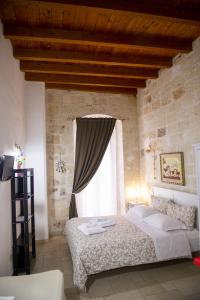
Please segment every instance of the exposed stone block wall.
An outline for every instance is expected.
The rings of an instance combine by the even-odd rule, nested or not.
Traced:
[[[125,189],[139,181],[139,157],[138,138],[137,115],[136,100],[134,96],[130,95],[73,91],[47,90],[46,93],[47,119],[47,154],[48,176],[48,195],[49,215],[50,233],[53,234],[62,232],[65,223],[68,216],[68,209],[71,195],[74,169],[74,148],[73,125],[72,119],[91,114],[100,114],[109,115],[119,119],[123,119],[123,137],[124,153],[125,175]],[[66,173],[62,174],[56,172],[56,162],[60,157],[60,153],[66,164]]]
[[[176,57],[171,68],[161,71],[157,80],[149,80],[146,88],[139,91],[137,99],[138,106],[138,110],[140,149],[140,163],[141,177],[143,181],[150,185],[154,184],[168,188],[190,192],[196,192],[195,158],[192,145],[196,143],[200,143],[200,38],[193,43],[193,51],[186,55],[181,55]],[[186,186],[181,186],[161,183],[160,176],[160,163],[159,154],[167,152],[177,152],[182,150],[184,153],[185,166]],[[153,152],[146,151],[149,147],[149,142],[155,150],[155,173],[153,166]]]

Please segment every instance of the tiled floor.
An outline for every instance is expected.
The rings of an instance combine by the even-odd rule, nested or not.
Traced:
[[[52,238],[47,242],[37,244],[37,258],[33,269],[33,273],[41,272],[46,270],[59,269],[63,272],[65,284],[65,292],[68,300],[85,300],[89,299],[110,300],[195,300],[200,300],[200,268],[193,265],[191,260],[179,261],[167,263],[160,265],[133,267],[108,272],[89,277],[88,288],[87,293],[81,293],[73,287],[72,273],[73,271],[70,253],[64,236],[57,236]]]

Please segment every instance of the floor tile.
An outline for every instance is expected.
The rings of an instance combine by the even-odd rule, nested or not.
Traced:
[[[99,278],[101,279],[96,279],[93,283],[89,288],[88,292],[91,297],[102,297],[110,295],[113,293],[111,286],[108,281],[107,278]]]
[[[163,288],[167,291],[175,290],[176,288],[173,282],[174,281],[167,281],[160,283]]]
[[[135,286],[139,289],[144,288],[155,285],[159,285],[159,283],[154,279],[150,277],[147,279],[147,278],[142,280],[142,281],[135,282]]]
[[[129,291],[121,293],[114,294],[110,296],[105,297],[105,300],[142,300],[146,299],[139,293],[140,292],[136,290],[134,291]]]
[[[80,300],[80,295],[78,294],[66,294],[67,300]],[[84,300],[86,300],[85,298]]]
[[[181,293],[176,290],[173,291],[167,292],[165,292],[159,293],[155,295],[146,296],[145,299],[146,300],[186,300],[186,298],[182,295],[181,294]]]
[[[198,294],[193,294],[189,296],[186,297],[187,300],[200,300],[200,293]]]
[[[200,278],[197,276],[193,276],[191,277],[187,277],[183,279],[174,280],[173,283],[176,287],[181,293],[182,294],[186,296],[194,294],[199,294],[200,292]]]
[[[129,290],[133,290],[136,289],[136,285],[135,285],[131,275],[130,273],[124,273],[126,274],[121,274],[114,276],[112,276],[109,278],[108,279],[109,282],[113,292],[115,293],[124,292]]]
[[[147,296],[157,294],[163,292],[164,292],[164,288],[159,284],[152,284],[154,285],[149,285],[142,288],[140,288],[138,289],[143,296]]]
[[[65,274],[64,277],[64,285],[65,289],[68,288],[74,288],[73,279],[71,275],[67,274]]]

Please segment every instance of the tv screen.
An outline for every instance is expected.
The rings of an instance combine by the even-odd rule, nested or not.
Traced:
[[[0,157],[0,181],[6,181],[10,179],[12,177],[14,164],[14,158],[15,160],[14,156],[12,156],[4,155]]]

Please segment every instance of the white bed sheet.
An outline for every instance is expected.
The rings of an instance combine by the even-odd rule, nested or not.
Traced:
[[[137,218],[132,218],[127,214],[125,217],[131,222],[137,226],[145,232],[151,237],[154,242],[154,244],[156,252],[157,259],[160,261],[164,260],[168,260],[176,258],[187,257],[191,257],[191,249],[188,237],[184,230],[175,230],[166,232],[161,230],[156,229],[148,224]]]
[[[199,231],[196,229],[195,229],[191,231],[190,230],[186,231],[186,234],[188,238],[190,245],[192,253],[193,252],[199,251],[200,250],[199,235]]]

